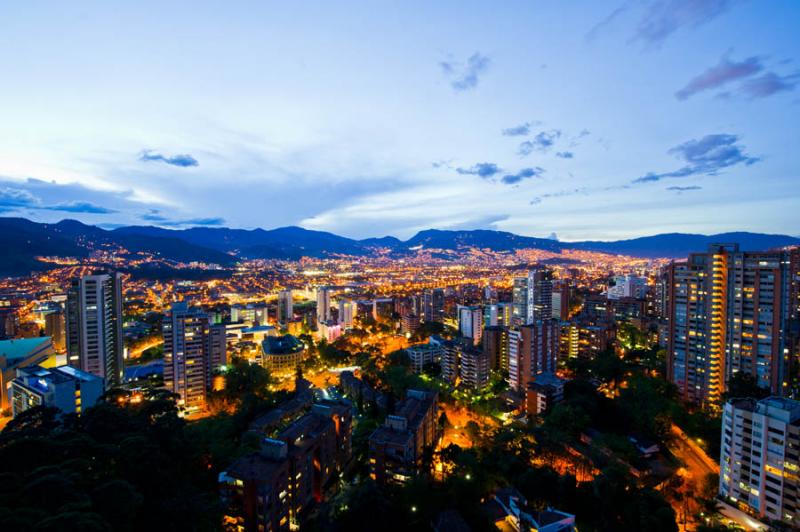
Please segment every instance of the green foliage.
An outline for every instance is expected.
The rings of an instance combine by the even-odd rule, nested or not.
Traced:
[[[221,516],[214,474],[206,465],[201,449],[187,436],[185,422],[178,417],[174,402],[162,398],[122,407],[115,402],[105,402],[86,410],[80,418],[73,416],[57,417],[54,410],[40,407],[26,411],[9,424],[0,435],[0,461],[3,465],[0,482],[0,530],[120,530],[125,531],[177,529],[211,530],[217,529]]]
[[[758,386],[756,379],[750,373],[738,372],[733,374],[727,383],[727,389],[724,395],[725,400],[732,398],[752,398],[759,399],[767,397],[771,394],[769,389]]]
[[[274,382],[268,370],[257,364],[251,364],[244,360],[238,358],[233,360],[225,375],[225,386],[222,392],[223,396],[230,401],[234,401],[243,400],[249,397],[254,396],[263,399],[268,397],[270,392],[268,387]]]

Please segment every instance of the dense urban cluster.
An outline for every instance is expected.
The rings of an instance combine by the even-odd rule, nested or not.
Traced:
[[[99,251],[84,261],[50,256],[51,271],[0,281],[0,379],[2,402],[0,528],[5,530],[208,529],[259,531],[304,530],[504,530],[553,532],[571,530],[792,530],[800,523],[800,249],[741,251],[736,244],[719,244],[680,260],[652,260],[583,251],[420,250],[401,258],[377,251],[374,256],[245,261],[232,268],[199,263],[171,264],[167,276],[143,256],[141,270],[120,262],[114,249]]]

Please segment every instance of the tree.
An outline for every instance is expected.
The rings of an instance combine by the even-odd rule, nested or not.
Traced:
[[[724,395],[725,400],[732,398],[751,398],[760,399],[770,396],[770,389],[759,386],[755,378],[749,373],[740,371],[733,374],[727,383],[727,389]]]

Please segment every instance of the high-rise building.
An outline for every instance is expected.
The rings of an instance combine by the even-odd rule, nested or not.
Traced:
[[[443,322],[444,318],[445,297],[444,290],[440,288],[433,288],[435,289],[426,290],[423,295],[423,309],[424,321],[429,322]]]
[[[781,521],[793,530],[800,525],[800,447],[800,402],[778,397],[770,397],[759,401],[752,399],[731,399],[724,405],[721,434],[720,477],[719,492],[721,497],[763,519]]]
[[[377,428],[369,437],[369,458],[371,478],[379,483],[402,483],[409,479],[422,466],[426,449],[434,449],[441,435],[438,417],[438,394],[434,392],[413,390],[409,389],[404,400],[398,407],[395,414],[387,415],[383,426]]]
[[[495,303],[484,306],[484,327],[488,327],[501,326],[508,327],[512,326],[513,304],[509,302],[505,303]]]
[[[118,273],[98,273],[73,280],[68,290],[65,319],[67,343],[67,364],[102,378],[107,388],[118,386],[122,382],[123,368],[122,296],[122,276]]]
[[[311,410],[291,423],[273,438],[262,438],[260,451],[241,457],[219,475],[219,486],[225,508],[224,523],[227,528],[251,532],[273,532],[295,530],[302,527],[304,519],[310,515],[315,505],[325,500],[352,457],[352,422],[351,405],[327,401],[311,404]]]
[[[403,314],[401,317],[401,332],[404,334],[411,334],[415,332],[419,328],[421,324],[420,319],[418,315],[413,313]]]
[[[508,370],[508,328],[500,326],[495,326],[491,327],[486,327],[483,332],[482,339],[482,348],[488,357],[490,369]]]
[[[566,381],[558,377],[553,373],[545,372],[538,375],[529,383],[526,396],[526,410],[529,415],[537,415],[547,411],[563,400],[564,388]]]
[[[463,344],[457,341],[444,341],[440,343],[442,349],[441,362],[441,378],[447,382],[454,383],[459,376],[461,359],[461,355],[464,348]]]
[[[287,290],[282,290],[278,293],[277,304],[277,321],[280,323],[285,323],[291,321],[294,315],[293,304],[293,293],[291,289],[285,289]]]
[[[544,372],[555,372],[557,365],[559,351],[560,327],[558,320],[546,319],[522,326],[517,330],[509,331],[509,385],[513,390],[523,393],[527,391],[528,385],[535,376]]]
[[[489,354],[480,349],[473,346],[467,346],[460,352],[460,357],[459,372],[461,383],[469,388],[478,389],[482,388],[488,384],[490,373],[490,367]]]
[[[64,413],[75,413],[79,414],[87,408],[92,407],[104,392],[104,384],[102,378],[69,366],[64,366],[48,369],[35,365],[17,369],[17,377],[11,381],[9,392],[13,416],[15,417],[26,410],[38,406],[56,407]]]
[[[430,343],[426,344],[418,344],[410,346],[405,350],[410,360],[412,370],[416,373],[422,372],[426,364],[437,363],[441,360],[443,353],[443,347],[439,344]]]
[[[552,315],[552,272],[544,268],[538,268],[528,272],[526,276],[515,278],[513,282],[513,320],[516,325],[525,325],[541,319],[549,319]]]
[[[707,253],[692,253],[686,262],[672,263],[668,269],[667,375],[677,385],[684,399],[704,405],[717,403],[733,373],[744,372],[752,376],[758,385],[777,395],[785,393],[791,346],[789,339],[792,285],[798,282],[798,272],[793,270],[799,250],[764,252],[742,252],[736,244],[710,245]]]
[[[354,320],[358,310],[358,306],[353,300],[340,300],[339,305],[339,322],[343,329],[352,329],[354,325]]]
[[[391,319],[395,306],[393,298],[377,298],[372,301],[372,315],[374,319]]]
[[[571,288],[566,280],[561,280],[556,283],[554,283],[552,291],[552,318],[557,319],[561,321],[565,321],[569,319],[569,315],[571,295]]]
[[[647,278],[631,275],[623,275],[619,276],[614,276],[613,283],[609,285],[607,291],[607,298],[610,300],[625,298],[644,299],[648,291]]]
[[[459,333],[463,336],[470,339],[474,345],[480,345],[484,323],[483,316],[483,309],[479,306],[466,306],[458,305],[457,310]]]
[[[328,287],[319,287],[317,290],[317,322],[327,322],[331,320],[331,294],[332,290]]]
[[[59,353],[63,353],[66,347],[65,330],[65,316],[63,311],[56,311],[45,314],[45,335],[51,337],[54,349]]]
[[[209,317],[202,309],[188,306],[185,302],[179,302],[172,305],[171,309],[165,317],[162,328],[164,339],[164,379],[166,388],[179,396],[179,404],[189,409],[201,408],[205,403],[206,397],[210,389],[213,372],[226,363],[226,354],[225,329],[224,325],[211,325]]]

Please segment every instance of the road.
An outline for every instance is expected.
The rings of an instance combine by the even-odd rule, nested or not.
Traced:
[[[684,433],[678,426],[672,425],[672,432],[675,437],[674,439],[675,447],[674,451],[676,456],[686,464],[689,475],[699,483],[709,474],[719,474],[719,465],[709,457],[701,447]]]
[[[163,337],[156,337],[151,340],[147,342],[137,346],[129,349],[128,358],[133,359],[140,357],[143,352],[150,348],[155,347],[164,343]]]

